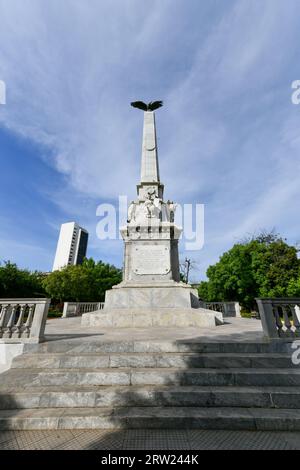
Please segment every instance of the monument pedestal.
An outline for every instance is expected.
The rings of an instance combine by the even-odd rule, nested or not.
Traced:
[[[128,211],[128,218],[127,225],[120,230],[124,243],[123,281],[106,292],[105,305],[102,311],[87,313],[82,316],[82,325],[87,326],[118,327],[185,327],[192,326],[211,327],[222,322],[222,313],[201,308],[197,293],[190,285],[180,282],[179,260],[178,253],[178,242],[182,229],[174,223],[175,204],[169,200],[165,202],[163,198],[164,185],[160,182],[159,174],[154,112],[148,110],[144,115],[143,145],[142,149],[141,182],[137,186],[137,200],[131,202]]]
[[[154,282],[148,284],[144,284],[132,282],[124,282],[114,287],[106,293],[105,304],[105,308],[110,309],[146,308],[199,308],[200,306],[196,290],[191,288],[191,286],[181,282],[172,281]]]
[[[119,309],[105,309],[95,312],[87,313],[82,315],[82,326],[94,326],[106,328],[144,328],[151,327],[155,328],[166,327],[195,327],[210,328],[223,323],[222,315],[221,313],[201,308],[197,309],[171,307],[173,308],[141,308]]]
[[[212,327],[223,322],[222,313],[201,308],[197,295],[197,291],[187,284],[170,281],[168,282],[153,283],[150,285],[143,285],[131,282],[124,282],[114,287],[110,290],[106,292],[105,304],[105,308],[96,312],[87,313],[82,315],[82,326],[93,326],[127,328],[160,327]]]

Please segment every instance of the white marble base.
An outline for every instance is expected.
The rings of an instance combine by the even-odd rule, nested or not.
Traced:
[[[147,284],[136,283],[132,282],[123,282],[106,291],[105,304],[105,309],[152,308],[200,308],[200,303],[198,299],[197,291],[190,286],[184,283],[178,283],[171,280],[170,281]]]
[[[127,328],[164,327],[213,327],[224,322],[222,313],[206,309],[200,307],[197,291],[190,286],[184,283],[169,280],[164,282],[153,282],[152,285],[132,282],[123,282],[106,291],[105,304],[104,309],[88,313],[82,315],[82,326],[93,326]]]
[[[222,313],[200,308],[197,309],[189,308],[132,308],[130,309],[105,309],[94,312],[83,314],[81,322],[82,326],[99,326],[105,328],[109,327],[126,328],[164,327],[214,327],[218,324],[222,324],[223,320]]]

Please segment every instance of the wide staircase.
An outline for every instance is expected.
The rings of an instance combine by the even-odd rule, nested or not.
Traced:
[[[83,343],[65,340],[48,342],[30,347],[28,351],[14,360],[11,369],[0,375],[0,429],[41,429],[104,428],[108,429],[129,428],[162,428],[276,430],[300,430],[300,367],[292,364],[290,343],[280,342],[271,343],[201,342],[183,340],[175,342],[165,341],[124,341],[110,342],[92,341]]]

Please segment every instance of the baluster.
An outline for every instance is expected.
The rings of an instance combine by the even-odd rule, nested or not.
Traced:
[[[294,327],[294,335],[296,336],[300,336],[300,319],[298,318],[297,311],[299,308],[299,305],[291,305],[290,307],[291,309],[293,321]],[[298,309],[297,308],[298,306]]]
[[[20,312],[19,316],[14,333],[12,334],[15,335],[19,338],[22,336],[23,324],[23,320],[27,304],[22,304],[20,307]]]
[[[2,337],[5,330],[5,324],[7,313],[8,307],[9,309],[9,304],[2,304],[1,314],[0,319],[0,337]]]
[[[288,311],[289,313],[289,305],[283,305],[282,308],[283,313],[283,317],[284,323],[286,328],[285,335],[289,337],[293,336],[292,325],[289,316]]]
[[[11,338],[13,331],[14,324],[15,320],[15,316],[18,305],[19,304],[14,304],[16,305],[13,305],[11,310],[9,313],[9,319],[7,324],[4,329],[4,332],[3,337],[10,338]]]
[[[278,306],[273,306],[273,309],[275,317],[275,322],[278,329],[278,335],[279,337],[284,336],[283,333],[283,325],[280,316],[278,308]]]
[[[29,310],[27,320],[25,326],[25,335],[28,339],[30,336],[30,332],[33,319],[34,311],[34,309],[35,305],[33,304],[29,305],[28,304]]]

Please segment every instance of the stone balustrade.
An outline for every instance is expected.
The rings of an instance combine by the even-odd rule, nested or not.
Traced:
[[[72,317],[76,316],[80,316],[84,313],[86,313],[96,311],[104,308],[104,303],[100,302],[65,302],[64,305],[62,318]]]
[[[43,341],[46,321],[49,307],[51,299],[27,298],[22,298],[20,299],[0,299],[0,342],[3,343],[31,342],[36,343]]]
[[[268,338],[278,339],[279,338],[292,338],[300,336],[300,298],[262,298],[256,300],[258,307],[264,333]]]
[[[232,301],[234,302],[203,302],[203,307],[211,310],[221,312],[223,315],[223,317],[241,317],[240,306],[238,302]]]

